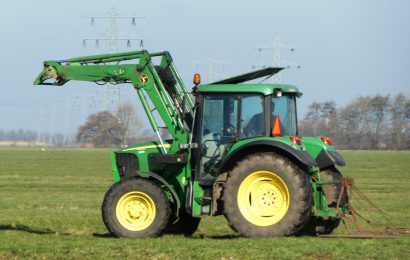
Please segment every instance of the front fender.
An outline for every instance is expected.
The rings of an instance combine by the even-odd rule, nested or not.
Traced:
[[[147,172],[137,171],[135,177],[140,178],[144,178],[153,180],[158,183],[159,183],[161,187],[162,185],[166,187],[169,191],[173,199],[177,206],[176,209],[176,215],[178,218],[180,207],[181,209],[181,202],[174,188],[163,178],[159,175],[155,173],[151,172]]]

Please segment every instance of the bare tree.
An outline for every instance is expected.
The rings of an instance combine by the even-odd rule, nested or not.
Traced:
[[[305,116],[301,121],[299,125],[299,130],[302,135],[309,136],[314,136],[318,135],[318,131],[320,118],[320,110],[321,104],[315,102],[308,106],[308,111]]]
[[[89,116],[86,122],[82,125],[80,127],[77,133],[76,138],[77,142],[82,143],[90,143],[94,145],[94,147],[104,147],[117,146],[121,144],[122,138],[123,134],[124,136],[125,127],[119,122],[118,118],[111,113],[107,111],[98,112]]]
[[[371,121],[372,129],[373,129],[371,137],[371,147],[369,148],[375,149],[379,148],[379,146],[381,139],[381,135],[385,133],[381,131],[387,127],[382,127],[385,122],[385,116],[388,108],[389,102],[389,96],[376,95],[376,96],[370,98],[369,106],[370,104]]]
[[[336,139],[336,131],[334,125],[337,125],[337,111],[335,102],[331,101],[329,102],[318,103],[314,102],[308,107],[308,111],[305,117],[301,122],[299,127],[300,131],[303,135],[312,136],[319,136],[317,135],[329,136]]]
[[[137,137],[137,135],[143,132],[142,129],[143,125],[141,121],[139,119],[134,106],[131,102],[126,102],[124,103],[119,105],[116,110],[116,116],[124,128],[124,131],[121,137],[121,140],[122,144],[132,143],[136,141]]]
[[[392,148],[397,150],[404,149],[408,149],[410,146],[410,98],[406,98],[403,93],[400,93],[394,97],[389,107],[391,128],[390,133],[388,140],[392,147]]]
[[[406,98],[405,109],[404,117],[405,125],[405,130],[404,130],[406,134],[406,138],[405,142],[406,144],[405,149],[410,149],[410,97],[408,97]]]

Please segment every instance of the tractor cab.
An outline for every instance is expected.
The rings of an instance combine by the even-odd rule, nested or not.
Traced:
[[[197,88],[197,104],[199,108],[194,135],[199,146],[197,158],[200,158],[198,169],[200,179],[217,175],[222,162],[231,146],[241,140],[251,139],[260,137],[271,139],[297,135],[297,125],[296,100],[301,94],[295,86],[279,84],[219,84],[202,85]]]

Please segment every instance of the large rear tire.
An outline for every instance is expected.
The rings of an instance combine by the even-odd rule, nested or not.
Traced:
[[[325,194],[326,200],[328,207],[336,208],[342,189],[342,174],[334,167],[332,167],[327,169],[320,172],[320,176],[322,181],[331,181],[335,183],[332,185],[324,185],[323,188]],[[321,217],[311,216],[309,220],[306,224],[298,233],[298,235],[308,235],[312,236],[332,233],[341,223],[341,218]],[[341,206],[347,203],[347,196],[343,195],[340,202]]]
[[[149,180],[141,179],[135,179],[118,182],[112,185],[105,195],[102,207],[102,215],[104,223],[111,234],[117,237],[127,237],[131,238],[154,237],[160,235],[168,223],[170,215],[170,206],[168,198],[162,189],[157,185]]]
[[[297,232],[308,220],[312,205],[312,189],[307,174],[301,168],[285,157],[273,153],[251,154],[238,163],[237,166],[230,171],[223,192],[222,199],[224,207],[224,214],[228,221],[229,225],[243,236],[254,237],[290,236]]]

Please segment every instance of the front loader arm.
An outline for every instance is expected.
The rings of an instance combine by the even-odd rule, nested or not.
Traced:
[[[56,85],[61,86],[70,80],[94,82],[113,83],[125,83],[130,82],[132,76],[131,72],[136,70],[136,65],[125,64],[120,66],[114,65],[89,65],[83,66],[78,63],[70,63],[64,64],[54,61],[45,61],[43,70],[36,79],[34,83],[36,85]],[[52,80],[52,83],[47,81]]]
[[[128,52],[113,54],[104,54],[100,55],[86,56],[54,61],[52,60],[44,62],[44,69],[38,76],[34,82],[35,85],[56,85],[60,86],[65,84],[69,80],[88,81],[97,82],[95,81],[117,82],[130,82],[132,75],[128,72],[135,71],[137,66],[143,65],[146,62],[139,59],[143,56],[148,56],[148,58],[155,56],[159,56],[169,54],[166,52],[149,54],[147,51],[140,51],[136,52]],[[121,62],[135,59],[139,60],[139,65],[129,64],[118,64]],[[49,82],[46,81],[50,79],[55,81]],[[112,63],[115,62],[114,65],[106,63]]]
[[[176,69],[168,52],[150,53],[145,51],[79,57],[65,60],[49,61],[44,61],[44,68],[33,83],[36,85],[52,85],[61,86],[71,80],[94,82],[101,85],[108,83],[114,84],[127,83],[131,83],[137,91],[139,97],[146,113],[153,130],[156,132],[161,142],[162,140],[159,134],[158,126],[152,113],[153,109],[149,107],[146,97],[147,96],[155,107],[173,138],[173,143],[171,148],[171,152],[177,152],[179,149],[179,144],[187,144],[189,141],[189,134],[192,123],[192,117],[193,103]],[[173,76],[174,82],[165,84],[159,75],[158,69],[165,70]],[[156,67],[152,62],[152,57],[161,57],[161,63]],[[136,64],[124,64],[120,62],[136,59]]]

